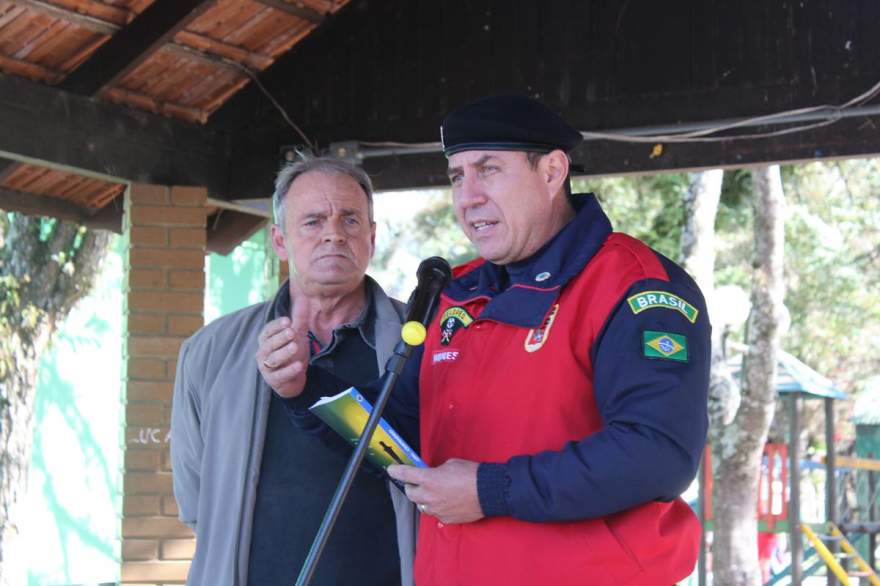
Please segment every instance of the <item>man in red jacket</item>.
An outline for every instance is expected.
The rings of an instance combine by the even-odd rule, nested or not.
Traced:
[[[582,135],[542,104],[524,97],[502,96],[481,99],[448,115],[440,128],[457,219],[482,257],[455,269],[423,346],[413,351],[385,414],[418,448],[430,468],[388,467],[389,475],[407,484],[407,495],[422,511],[414,576],[418,585],[670,585],[690,574],[697,558],[700,526],[693,512],[678,496],[694,478],[705,441],[711,331],[703,297],[693,280],[676,264],[633,238],[614,232],[593,194],[570,195],[568,153],[580,143]],[[291,403],[292,409],[332,390],[321,373],[308,369],[308,391]]]

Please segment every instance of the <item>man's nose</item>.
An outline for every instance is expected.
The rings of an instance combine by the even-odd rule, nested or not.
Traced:
[[[486,200],[485,194],[480,184],[473,174],[465,174],[454,191],[454,195],[455,203],[463,209],[475,207],[483,204]]]
[[[341,220],[339,221],[330,221],[325,223],[324,230],[322,237],[322,241],[329,242],[341,243],[345,241],[345,232]]]

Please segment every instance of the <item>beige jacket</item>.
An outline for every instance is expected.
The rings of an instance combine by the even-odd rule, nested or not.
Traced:
[[[258,371],[254,359],[259,331],[272,316],[273,300],[246,308],[218,319],[198,331],[181,346],[174,388],[171,431],[171,448],[174,493],[178,504],[180,520],[192,527],[197,535],[197,546],[187,583],[192,586],[245,586],[247,582],[248,555],[261,458],[269,408],[270,390]],[[386,363],[400,337],[403,305],[387,296],[371,278],[365,277],[372,291],[376,317],[375,334],[379,373],[384,372]],[[389,493],[396,512],[403,586],[411,586],[416,534],[416,514],[413,506],[397,489],[389,484]]]

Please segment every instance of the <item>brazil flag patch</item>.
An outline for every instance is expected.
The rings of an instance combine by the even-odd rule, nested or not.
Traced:
[[[688,350],[686,337],[683,335],[657,331],[645,330],[643,333],[643,351],[645,357],[653,359],[664,359],[683,362],[688,362]]]
[[[679,312],[692,323],[695,323],[699,312],[695,307],[683,299],[671,293],[664,291],[646,291],[626,298],[633,313],[638,314],[645,310],[655,308],[662,308],[671,309]]]

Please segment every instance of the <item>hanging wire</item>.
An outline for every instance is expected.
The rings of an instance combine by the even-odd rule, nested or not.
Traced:
[[[612,132],[583,131],[584,138],[590,138],[628,142],[707,142],[772,137],[801,132],[832,124],[843,118],[843,114],[846,110],[860,106],[872,99],[880,93],[880,81],[870,88],[870,89],[841,105],[821,105],[783,111],[765,115],[751,117],[702,129],[684,133],[635,136]],[[817,122],[779,130],[757,133],[719,137],[712,137],[708,135],[735,128],[757,126],[763,124],[784,123],[785,119],[825,111],[828,119]]]
[[[841,105],[820,105],[782,111],[769,114],[728,121],[693,130],[677,132],[672,128],[670,132],[659,134],[635,134],[639,129],[611,131],[581,131],[586,140],[606,140],[636,143],[665,143],[714,142],[775,137],[811,130],[833,124],[846,117],[854,115],[879,115],[880,110],[867,112],[855,111],[880,93],[880,80],[871,88]],[[389,141],[380,142],[358,141],[359,145],[369,148],[379,148],[375,152],[365,151],[361,154],[365,157],[378,156],[388,154],[405,154],[408,150],[413,153],[440,150],[441,144],[437,142],[408,143]],[[727,130],[771,124],[782,124],[794,122],[793,118],[804,117],[811,118],[813,114],[825,118],[817,121],[792,127],[763,132],[724,136],[709,136]],[[393,153],[386,152],[381,149],[394,149]]]
[[[811,130],[833,124],[844,118],[862,113],[853,111],[880,94],[880,80],[869,89],[841,105],[820,105],[788,110],[724,122],[703,128],[688,131],[657,134],[637,135],[638,129],[611,131],[580,131],[586,140],[605,140],[634,143],[682,143],[717,142],[777,137]],[[439,151],[442,147],[441,142],[355,141],[361,146],[375,151],[366,150],[361,152],[362,157],[381,156],[387,154],[412,154]],[[316,146],[290,117],[286,111],[261,82],[258,76],[250,69],[238,62],[226,60],[244,72],[257,86],[278,111],[287,123],[302,139],[309,148],[316,153]],[[793,122],[795,118],[811,117],[816,114],[824,119],[792,127],[762,132],[723,136],[710,136],[723,131],[772,124],[784,124]],[[880,114],[880,109],[865,113],[864,115]]]
[[[234,65],[246,74],[257,86],[278,111],[287,123],[301,138],[308,147],[314,152],[316,152],[316,145],[309,139],[301,128],[295,123],[292,120],[286,111],[265,87],[262,83],[257,75],[249,68],[238,62],[229,60],[224,60]]]

